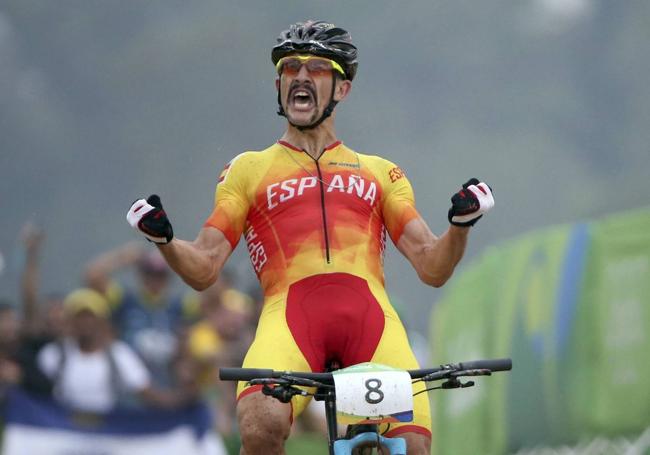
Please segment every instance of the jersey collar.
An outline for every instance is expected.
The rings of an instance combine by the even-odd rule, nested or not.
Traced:
[[[286,141],[282,140],[277,140],[278,144],[282,145],[282,146],[297,152],[304,152],[303,150],[293,145]],[[342,142],[343,141],[338,140],[324,148],[323,153],[327,152],[325,151],[331,150],[339,146]]]

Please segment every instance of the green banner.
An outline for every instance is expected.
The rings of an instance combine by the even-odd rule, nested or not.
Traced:
[[[508,274],[503,276],[501,298],[501,312],[514,313],[513,317],[493,329],[499,331],[505,343],[509,342],[509,351],[515,366],[510,375],[511,380],[507,395],[508,407],[507,425],[508,429],[508,448],[513,449],[535,445],[550,441],[561,441],[563,432],[566,425],[564,404],[560,390],[562,378],[559,373],[558,352],[559,336],[556,323],[563,304],[559,298],[563,284],[562,273],[567,256],[567,248],[573,237],[573,229],[569,227],[560,227],[530,235],[521,239],[512,246],[505,264]]]
[[[495,263],[496,257],[488,255],[481,262],[469,268],[450,285],[450,294],[456,297],[453,301],[442,301],[435,307],[433,321],[433,351],[436,364],[462,361],[488,357],[491,355],[491,342],[485,320],[491,317],[493,310],[493,295],[496,290],[491,286],[492,281],[490,263]],[[433,438],[434,454],[463,453],[489,454],[494,434],[486,422],[500,419],[490,415],[491,410],[490,389],[485,386],[484,381],[477,379],[477,386],[471,388],[435,391],[430,394],[434,419]]]
[[[572,443],[595,434],[616,435],[633,434],[650,425],[650,219],[649,209],[592,223],[558,227],[530,234],[488,251],[481,257],[459,271],[445,288],[445,294],[434,310],[432,320],[434,363],[463,361],[475,358],[513,357],[513,372],[478,380],[475,388],[432,394],[434,406],[434,453],[475,453],[499,455],[528,447]]]
[[[596,434],[611,435],[631,434],[650,426],[650,210],[609,218],[592,226],[591,245],[584,277],[579,317],[570,351],[571,377],[569,398],[571,412],[578,434],[585,437]]]

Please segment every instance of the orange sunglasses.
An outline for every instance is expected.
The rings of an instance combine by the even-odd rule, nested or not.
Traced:
[[[308,55],[294,55],[281,58],[277,63],[276,68],[278,75],[284,74],[291,77],[295,77],[299,72],[304,64],[309,73],[315,76],[324,75],[333,70],[337,71],[345,78],[345,73],[342,67],[336,62],[326,58]]]

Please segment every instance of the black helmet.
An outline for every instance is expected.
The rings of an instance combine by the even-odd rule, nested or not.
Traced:
[[[282,58],[293,53],[305,53],[332,59],[341,65],[346,75],[347,79],[352,80],[355,76],[358,64],[357,59],[357,49],[353,44],[349,33],[331,23],[323,21],[308,21],[291,25],[288,30],[283,31],[277,39],[278,44],[272,48],[272,60],[275,65]]]

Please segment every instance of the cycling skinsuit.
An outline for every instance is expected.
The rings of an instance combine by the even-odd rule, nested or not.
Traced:
[[[246,240],[252,264],[263,288],[265,301],[255,338],[243,363],[243,367],[322,372],[329,361],[338,361],[343,367],[369,361],[406,369],[418,368],[401,321],[390,304],[384,288],[383,257],[387,232],[396,245],[407,222],[418,217],[410,184],[401,169],[380,157],[358,154],[338,141],[326,148],[317,160],[288,143],[281,141],[263,151],[242,153],[232,160],[223,171],[217,184],[214,210],[204,225],[220,229],[234,249],[243,233]],[[427,394],[419,394],[414,399],[414,422],[391,425],[388,436],[410,431],[430,436],[430,416]],[[294,418],[308,401],[297,397],[292,400]],[[259,389],[239,383],[239,398]]]

